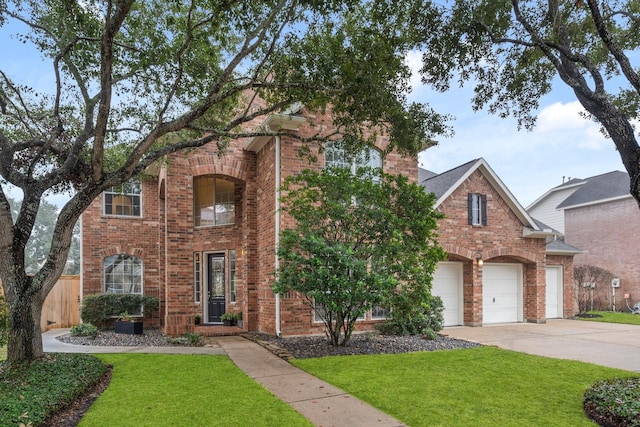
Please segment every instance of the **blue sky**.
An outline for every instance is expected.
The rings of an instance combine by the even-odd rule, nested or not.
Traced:
[[[564,178],[584,178],[616,170],[626,171],[611,140],[606,139],[600,134],[598,125],[579,116],[581,107],[570,90],[560,82],[554,85],[553,92],[541,100],[537,125],[533,131],[517,130],[516,119],[502,119],[485,111],[474,113],[470,106],[472,91],[471,86],[460,89],[455,88],[444,94],[434,92],[420,83],[419,75],[415,74],[412,83],[413,91],[409,99],[427,103],[441,113],[453,115],[457,118],[452,123],[456,135],[451,138],[439,138],[439,145],[420,154],[419,161],[421,167],[440,173],[482,156],[525,208],[549,189],[562,183]],[[37,51],[28,45],[24,45],[8,37],[8,27],[0,27],[0,50],[4,53],[0,59],[0,68],[10,76],[41,89],[53,91],[53,81],[49,70],[50,64],[42,62]],[[407,58],[413,69],[419,69],[420,54],[416,53]],[[54,201],[58,203],[63,199],[57,197]]]
[[[410,100],[429,103],[438,112],[457,117],[452,123],[455,131],[454,137],[438,139],[439,145],[422,152],[419,157],[420,166],[435,172],[440,173],[482,156],[525,208],[552,187],[562,184],[564,178],[585,178],[615,170],[626,171],[612,141],[601,134],[597,124],[581,117],[579,113],[582,109],[574,94],[560,81],[556,82],[551,93],[541,99],[536,128],[532,131],[518,130],[516,120],[512,118],[502,119],[485,111],[474,112],[471,108],[472,87],[455,88],[444,94],[437,93],[422,85],[418,75],[414,72],[413,89]],[[419,69],[420,53],[408,56],[408,64],[415,70]]]

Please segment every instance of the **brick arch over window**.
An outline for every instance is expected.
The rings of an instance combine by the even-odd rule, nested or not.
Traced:
[[[239,181],[246,182],[249,180],[249,162],[239,160],[230,158],[220,158],[215,155],[211,155],[209,156],[199,156],[189,157],[189,162],[192,176],[211,175],[234,178]]]
[[[124,248],[120,246],[112,246],[100,250],[99,253],[103,259],[104,258],[115,255],[122,254],[133,256],[138,258],[142,258],[144,253],[143,249],[139,248]]]
[[[441,246],[447,254],[456,256],[464,259],[465,260],[474,260],[480,251],[484,261],[498,257],[509,257],[516,258],[526,263],[536,263],[540,261],[536,253],[515,247],[502,247],[486,250],[473,250],[457,245],[445,244]]]

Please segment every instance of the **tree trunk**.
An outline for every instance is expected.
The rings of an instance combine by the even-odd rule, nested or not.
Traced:
[[[36,295],[28,293],[9,300],[10,315],[7,361],[10,363],[34,360],[43,356],[42,334],[40,324],[43,302]]]

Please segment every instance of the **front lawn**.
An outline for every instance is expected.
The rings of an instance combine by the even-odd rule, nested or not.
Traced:
[[[580,362],[553,359],[513,352],[492,347],[482,347],[474,349],[427,352],[387,355],[332,357],[294,360],[295,365],[354,395],[411,426],[433,425],[456,426],[494,426],[498,425],[521,426],[543,425],[564,426],[593,426],[592,422],[583,414],[582,397],[586,388],[599,379],[633,376],[633,373]]]
[[[81,421],[80,426],[213,426],[238,426],[242,425],[263,426],[285,425],[290,426],[312,425],[291,407],[274,396],[241,371],[225,356],[197,355],[127,354],[103,354],[97,356],[107,363],[113,365],[112,379],[108,388],[94,403]]]
[[[578,316],[577,319],[581,320],[601,322],[612,323],[616,323],[636,325],[640,325],[640,315],[628,313],[607,311],[588,311],[586,314],[590,317],[584,317]],[[588,315],[594,315],[600,317],[592,317]]]

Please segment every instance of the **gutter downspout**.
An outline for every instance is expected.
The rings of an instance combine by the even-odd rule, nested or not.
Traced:
[[[279,234],[280,228],[280,191],[281,169],[281,149],[280,144],[281,140],[280,136],[275,136],[275,249],[279,248],[279,242],[280,238]],[[281,303],[280,294],[276,292],[275,299],[275,318],[276,334],[279,338],[282,334],[281,327]],[[276,252],[275,259],[275,268],[277,272],[279,268],[279,258]]]

